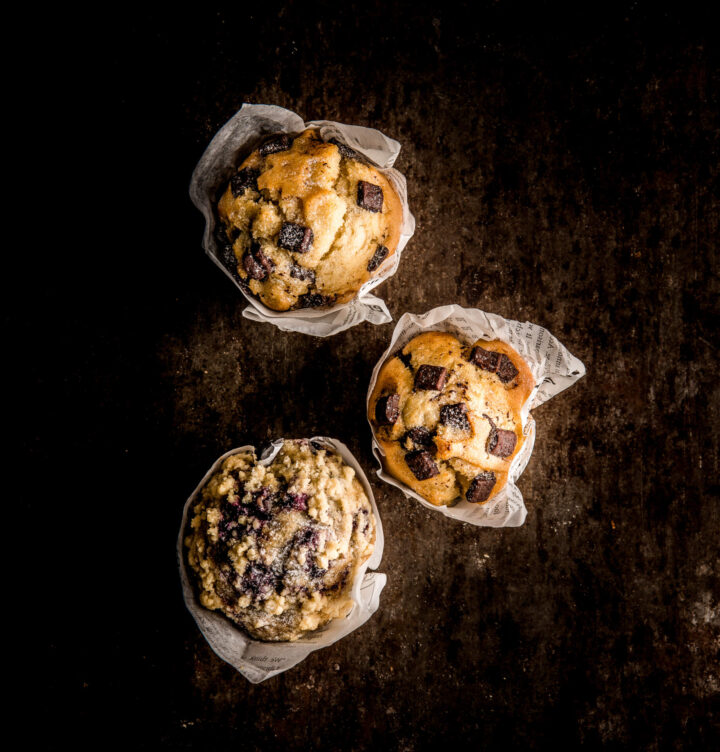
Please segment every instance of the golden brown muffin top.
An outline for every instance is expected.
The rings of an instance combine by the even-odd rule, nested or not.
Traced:
[[[322,141],[318,130],[309,129],[295,137],[284,134],[272,137],[245,159],[231,179],[218,204],[218,236],[224,263],[245,288],[269,308],[279,311],[301,308],[325,307],[351,300],[362,286],[398,248],[403,208],[394,189],[385,176],[364,157],[343,144]]]
[[[526,363],[512,347],[498,340],[489,341],[479,340],[467,347],[449,333],[432,331],[418,335],[382,366],[369,402],[369,416],[374,434],[384,453],[386,470],[431,503],[437,505],[450,505],[463,498],[472,503],[484,503],[496,495],[507,482],[509,467],[524,441],[521,411],[534,386],[534,380]]]

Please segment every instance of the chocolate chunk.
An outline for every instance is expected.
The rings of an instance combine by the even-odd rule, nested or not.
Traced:
[[[480,347],[474,347],[468,360],[483,369],[492,372],[496,372],[498,376],[503,383],[507,383],[513,380],[517,376],[519,372],[507,355],[492,351],[486,350]]]
[[[294,264],[290,264],[290,276],[297,279],[311,282],[315,282],[315,273],[313,270]]]
[[[267,256],[263,252],[259,244],[253,243],[251,246],[251,252],[258,261],[267,271],[269,273],[275,269],[275,265],[273,261]]]
[[[427,365],[421,365],[418,369],[415,376],[414,386],[416,390],[435,390],[440,391],[444,388],[447,378],[447,369],[443,367]]]
[[[367,161],[364,156],[335,138],[333,138],[328,141],[336,146],[341,155],[347,158],[366,163]]]
[[[250,278],[261,281],[265,279],[268,274],[263,265],[262,265],[255,259],[253,255],[246,251],[242,259],[242,264],[244,269]]]
[[[285,222],[282,226],[278,241],[279,246],[289,251],[300,253],[306,253],[311,247],[314,239],[314,235],[312,229],[295,223]]]
[[[271,139],[263,144],[258,150],[260,155],[263,156],[287,150],[292,146],[293,140],[288,134],[282,134]]]
[[[400,396],[396,392],[392,394],[382,397],[376,402],[375,413],[376,422],[381,425],[393,425],[397,420],[399,416],[399,408]]]
[[[497,367],[497,375],[503,383],[507,383],[515,379],[519,372],[507,355],[501,354],[499,359],[499,363]]]
[[[503,458],[510,456],[514,451],[517,441],[517,436],[513,431],[497,428],[494,422],[486,413],[482,416],[487,419],[492,427],[486,443],[486,451],[490,454]]]
[[[426,428],[421,426],[410,429],[404,436],[402,443],[405,448],[411,450],[425,450],[430,451],[434,455],[437,450],[433,440],[433,434]]]
[[[478,346],[473,348],[470,356],[469,361],[484,370],[494,372],[497,370],[500,354],[496,352],[486,350]]]
[[[514,431],[494,428],[491,433],[488,439],[487,452],[504,459],[512,454],[517,443],[517,437]]]
[[[246,168],[241,170],[230,178],[230,184],[231,191],[233,196],[237,197],[243,193],[247,189],[258,190],[257,180],[260,174],[259,170],[252,168]]]
[[[333,300],[332,296],[326,296],[316,293],[307,293],[299,298],[301,308],[308,308],[328,306],[332,304]]]
[[[464,431],[470,431],[471,427],[467,415],[467,407],[465,403],[459,403],[442,406],[440,412],[440,422],[454,429]]]
[[[405,455],[405,460],[408,466],[418,480],[426,480],[439,474],[439,469],[432,455],[429,451],[414,451]]]
[[[388,248],[379,244],[373,256],[370,260],[367,266],[367,271],[371,272],[378,268],[387,256],[389,252]]]
[[[471,503],[478,503],[486,501],[495,485],[496,481],[495,474],[490,471],[480,473],[474,477],[467,491],[466,496],[467,501]]]
[[[381,212],[383,203],[383,192],[381,186],[361,180],[358,183],[357,200],[357,204],[362,208],[372,212]]]
[[[275,267],[273,261],[263,253],[259,245],[253,242],[249,251],[244,254],[242,261],[243,267],[250,278],[261,281],[267,278],[269,274]]]

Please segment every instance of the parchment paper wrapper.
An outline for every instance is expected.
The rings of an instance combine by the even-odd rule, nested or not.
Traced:
[[[403,175],[392,167],[402,146],[375,129],[320,120],[305,122],[295,113],[277,106],[245,104],[220,130],[212,140],[193,172],[190,188],[191,200],[206,218],[203,246],[210,257],[234,283],[250,304],[243,312],[244,317],[273,324],[282,330],[295,331],[322,337],[338,333],[365,320],[375,324],[389,323],[392,318],[384,301],[369,292],[396,272],[402,252],[415,230],[415,222],[408,205],[406,181]],[[297,134],[310,127],[318,127],[324,140],[335,138],[370,159],[393,185],[401,201],[403,212],[400,238],[396,252],[382,265],[374,277],[364,284],[353,301],[324,309],[302,309],[284,312],[273,311],[244,291],[222,262],[215,237],[215,201],[240,162],[270,134],[279,133]]]
[[[377,473],[379,477],[430,509],[440,512],[446,516],[479,526],[501,527],[520,526],[525,520],[527,512],[522,495],[516,484],[531,456],[535,438],[535,423],[530,411],[573,384],[585,374],[585,366],[545,329],[529,322],[521,323],[475,309],[466,309],[456,305],[447,305],[433,309],[422,315],[404,314],[396,326],[389,346],[374,368],[367,396],[368,404],[382,365],[395,353],[421,332],[434,330],[450,332],[466,345],[480,339],[499,340],[511,345],[526,361],[535,380],[535,386],[521,410],[523,433],[526,438],[521,449],[512,461],[506,486],[485,505],[471,504],[463,499],[453,507],[433,505],[403,483],[384,471],[382,461],[384,454],[373,434],[373,451],[381,467]]]
[[[188,516],[199,493],[228,456],[256,448],[248,446],[233,449],[221,456],[212,466],[185,504],[177,546],[177,553],[184,599],[199,628],[215,653],[235,668],[252,683],[258,683],[287,670],[303,660],[311,652],[330,645],[364,624],[379,607],[379,597],[387,581],[386,574],[366,571],[378,567],[382,559],[384,540],[382,525],[371,487],[359,463],[342,442],[328,437],[315,437],[311,439],[340,454],[343,460],[353,468],[371,504],[376,522],[376,539],[373,553],[358,571],[351,593],[354,604],[350,613],[345,618],[332,620],[328,625],[294,642],[268,643],[252,639],[218,612],[211,611],[200,605],[187,573],[184,541]],[[284,439],[277,439],[262,455],[259,461],[263,464],[270,464],[281,447]]]

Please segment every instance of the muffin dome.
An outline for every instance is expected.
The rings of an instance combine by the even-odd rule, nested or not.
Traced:
[[[352,300],[363,285],[397,249],[402,219],[402,207],[396,192],[385,176],[361,155],[341,143],[323,141],[318,130],[310,129],[295,137],[285,134],[273,136],[245,159],[231,178],[218,203],[217,235],[224,263],[246,290],[271,309],[281,311],[302,308],[327,307]]]
[[[483,504],[497,494],[507,482],[510,464],[524,442],[521,409],[532,391],[534,382],[528,366],[514,349],[502,342],[480,340],[467,347],[450,333],[432,331],[420,334],[382,366],[369,402],[369,416],[374,434],[384,453],[386,470],[434,505],[451,505],[463,498],[471,503]]]
[[[260,464],[253,452],[245,451],[228,457],[202,490],[192,510],[185,542],[188,562],[202,606],[219,611],[254,638],[267,641],[291,641],[328,623],[331,619],[346,616],[352,608],[351,590],[359,569],[373,552],[376,524],[370,503],[352,468],[336,453],[308,440],[285,441],[270,465]]]

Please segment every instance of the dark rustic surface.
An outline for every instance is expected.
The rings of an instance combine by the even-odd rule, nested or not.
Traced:
[[[68,587],[51,586],[42,611],[71,630],[41,628],[49,725],[59,746],[125,740],[129,749],[709,749],[720,741],[718,418],[718,82],[710,25],[706,17],[676,14],[673,18],[638,3],[562,17],[545,5],[485,4],[476,17],[452,4],[370,5],[340,12],[335,5],[265,2],[233,14],[209,12],[185,20],[107,16],[81,53],[69,46],[69,97],[88,117],[73,122],[88,158],[73,212],[88,221],[87,231],[73,252],[66,248],[22,321],[13,321],[25,342],[44,331],[42,352],[26,347],[33,396],[24,424],[34,426],[26,441],[25,510],[45,533],[64,528],[58,583],[71,583],[70,606],[82,609],[83,621],[67,620]],[[364,324],[326,340],[284,332],[242,319],[243,300],[199,246],[203,222],[187,195],[190,173],[215,132],[244,102],[275,103],[308,118],[377,126],[404,146],[396,165],[406,176],[417,228],[396,275],[378,289],[395,317],[453,302],[544,325],[586,364],[587,377],[536,411],[536,448],[520,483],[529,516],[521,529],[476,529],[427,510],[376,479],[372,481],[387,540],[381,570],[389,576],[379,610],[361,629],[300,665],[255,687],[212,653],[182,602],[173,546],[185,498],[218,454],[245,443],[320,433],[341,438],[370,473],[374,468],[363,398],[373,366],[395,326]],[[32,482],[39,466],[52,482],[40,494]],[[68,509],[51,488],[70,488]],[[110,126],[101,139],[90,135],[100,122]],[[85,263],[101,285],[83,276]]]

